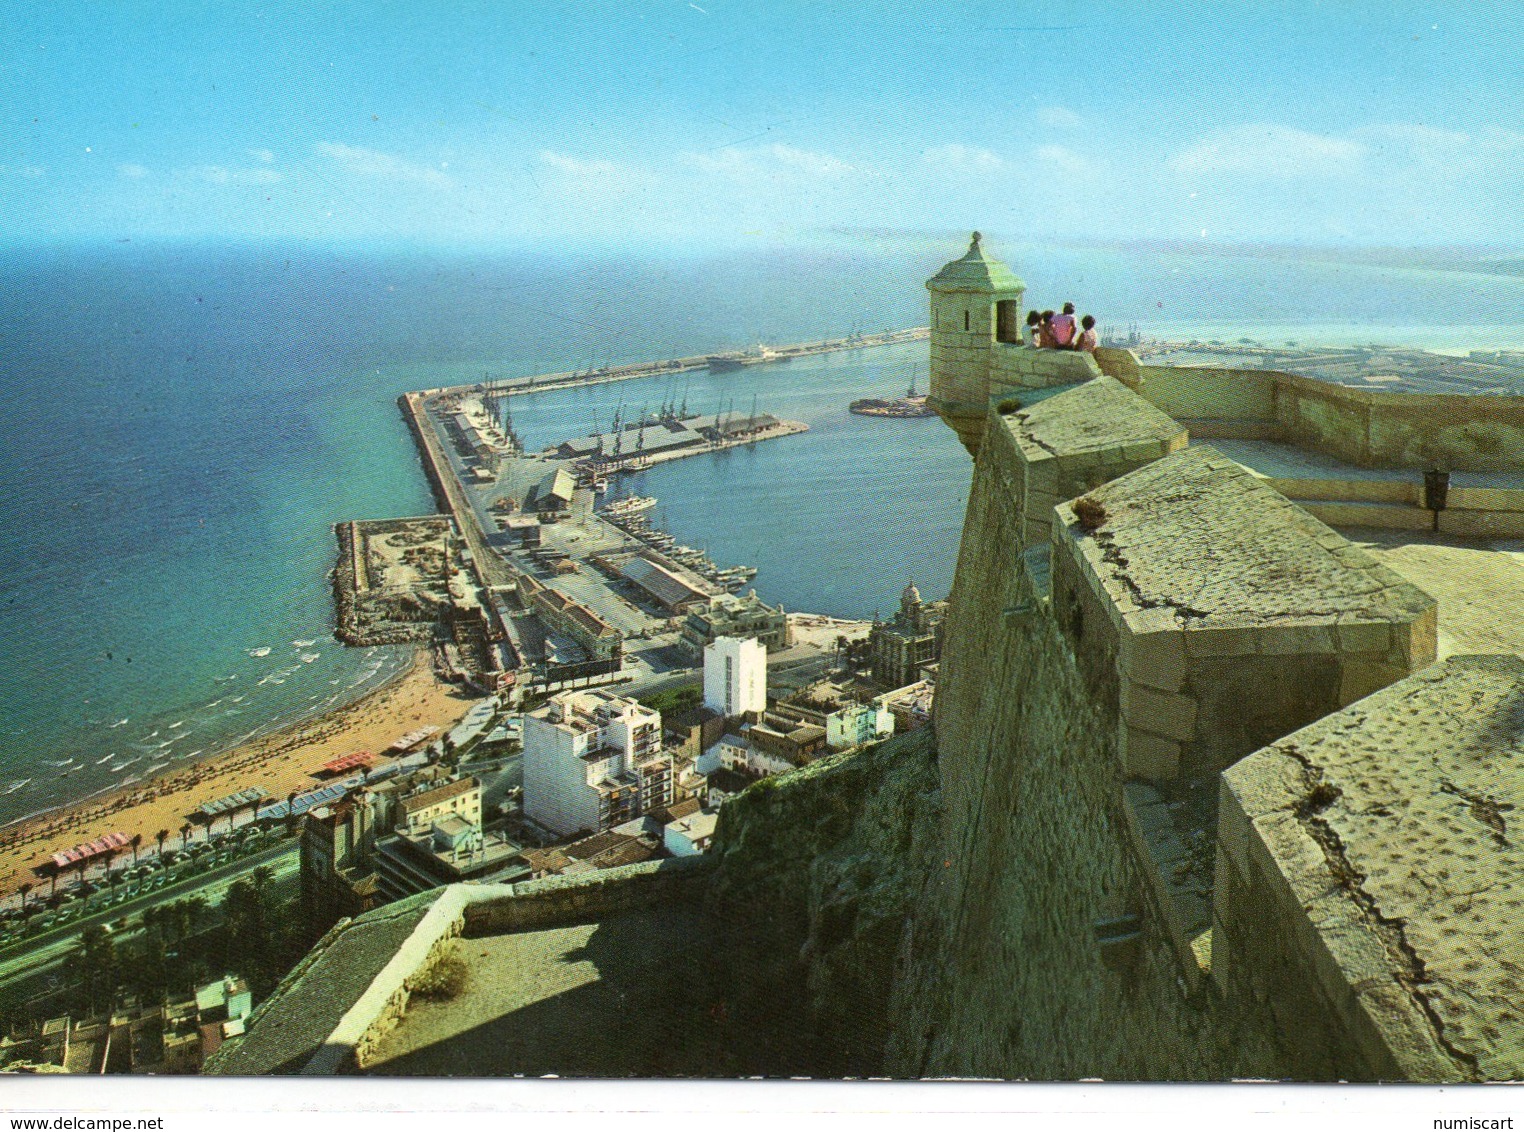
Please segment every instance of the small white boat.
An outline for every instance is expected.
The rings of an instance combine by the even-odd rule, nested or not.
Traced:
[[[125,717],[109,725],[113,729],[117,728],[124,725],[130,721]]]

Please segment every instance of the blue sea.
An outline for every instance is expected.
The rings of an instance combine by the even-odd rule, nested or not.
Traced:
[[[0,821],[117,785],[355,698],[406,663],[402,649],[345,650],[330,636],[334,521],[432,512],[434,508],[394,401],[406,389],[924,324],[924,279],[965,248],[961,239],[837,237],[783,248],[629,257],[551,251],[488,255],[286,247],[101,247],[8,251],[0,261],[1,418],[6,454],[0,473]],[[848,401],[926,386],[924,342],[674,381],[652,379],[516,398],[515,421],[533,448],[607,426],[621,401],[627,414],[684,396],[696,412],[764,410],[809,423],[811,432],[746,449],[678,461],[643,473],[629,487],[660,498],[657,519],[722,564],[758,565],[757,592],[791,609],[859,617],[892,610],[907,578],[935,597],[949,588],[971,465],[950,432],[935,420],[892,421],[849,416]],[[1074,301],[1112,326],[1137,321],[1156,336],[1259,335],[1267,340],[1380,342],[1448,349],[1518,347],[1524,283],[1519,277],[1195,254],[1027,246],[989,242],[1028,281],[1030,306]]]

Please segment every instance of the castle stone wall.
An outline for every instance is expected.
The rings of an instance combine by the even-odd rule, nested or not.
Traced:
[[[906,951],[888,1071],[898,1075],[944,1074],[1045,1079],[1213,1079],[1236,1075],[1274,1075],[1279,1069],[1272,1047],[1252,1023],[1229,1018],[1208,992],[1185,995],[1177,953],[1130,842],[1114,724],[1098,706],[1071,648],[1028,577],[1016,536],[1019,519],[1010,494],[1000,490],[1000,459],[983,459],[976,466],[952,598],[954,613],[944,648],[935,719],[945,810],[943,859],[927,879],[924,905],[942,909],[940,928],[918,932]],[[1108,942],[1105,924],[1139,916],[1139,938]]]
[[[1098,488],[1087,497],[1100,513],[1084,524],[1069,504],[1059,506],[1052,558],[1054,608],[1096,696],[1115,694],[1121,725],[1119,744],[1129,777],[1159,780],[1217,772],[1262,745],[1431,663],[1436,653],[1437,607],[1434,600],[1256,479],[1251,473],[1207,447],[1198,447],[1167,457]],[[1097,635],[1113,642],[1103,649],[1088,641]]]
[[[1056,505],[1187,445],[1187,431],[1114,378],[1101,377],[1043,399],[1029,407],[1002,413],[1003,404],[994,406],[1007,428],[992,430],[993,439],[1011,450],[1002,456],[1002,466],[1011,470],[1011,486],[1018,494],[1022,542],[1028,545],[1047,541]]]
[[[1141,393],[1156,406],[1189,429],[1195,438],[1280,439],[1283,429],[1278,413],[1278,380],[1282,375],[1271,372],[1203,367],[1141,366],[1137,366]]]

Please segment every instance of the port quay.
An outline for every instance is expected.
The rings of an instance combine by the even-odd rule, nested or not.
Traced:
[[[855,350],[929,339],[930,327],[918,327],[779,346],[757,346],[750,349],[607,366],[583,370],[505,379],[495,385],[515,393],[581,386],[678,373],[707,368],[717,372],[728,372],[756,364],[785,363],[795,359],[848,350]],[[428,391],[434,393],[450,391],[441,389]]]
[[[566,440],[538,452],[527,452],[512,427],[511,400],[538,392],[706,369],[720,374],[817,355],[925,340],[930,329],[922,327],[804,343],[481,382],[405,393],[397,399],[439,508],[450,519],[459,550],[441,555],[443,573],[427,579],[417,571],[361,566],[397,560],[399,546],[414,566],[423,559],[429,519],[419,517],[410,533],[393,524],[348,523],[336,527],[342,550],[334,582],[343,638],[353,644],[402,639],[421,604],[439,610],[445,630],[436,646],[436,665],[445,676],[491,691],[524,690],[581,680],[660,686],[692,666],[680,649],[681,621],[688,610],[743,588],[757,571],[743,564],[716,564],[701,550],[680,545],[653,521],[656,499],[635,497],[620,488],[621,476],[664,462],[795,435],[809,426],[760,411],[688,414],[673,407],[635,420],[616,420],[610,432]]]

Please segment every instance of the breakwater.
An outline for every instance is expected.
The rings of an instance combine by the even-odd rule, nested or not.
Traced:
[[[843,351],[867,349],[929,339],[930,327],[915,327],[864,335],[853,335],[845,338],[811,341],[768,348],[764,351],[732,351],[599,367],[590,369],[492,380],[494,387],[506,392],[524,392],[571,388],[648,377],[669,375],[703,369],[713,369],[723,372],[755,365],[788,362],[795,359]],[[423,391],[430,394],[446,391],[442,388]]]

